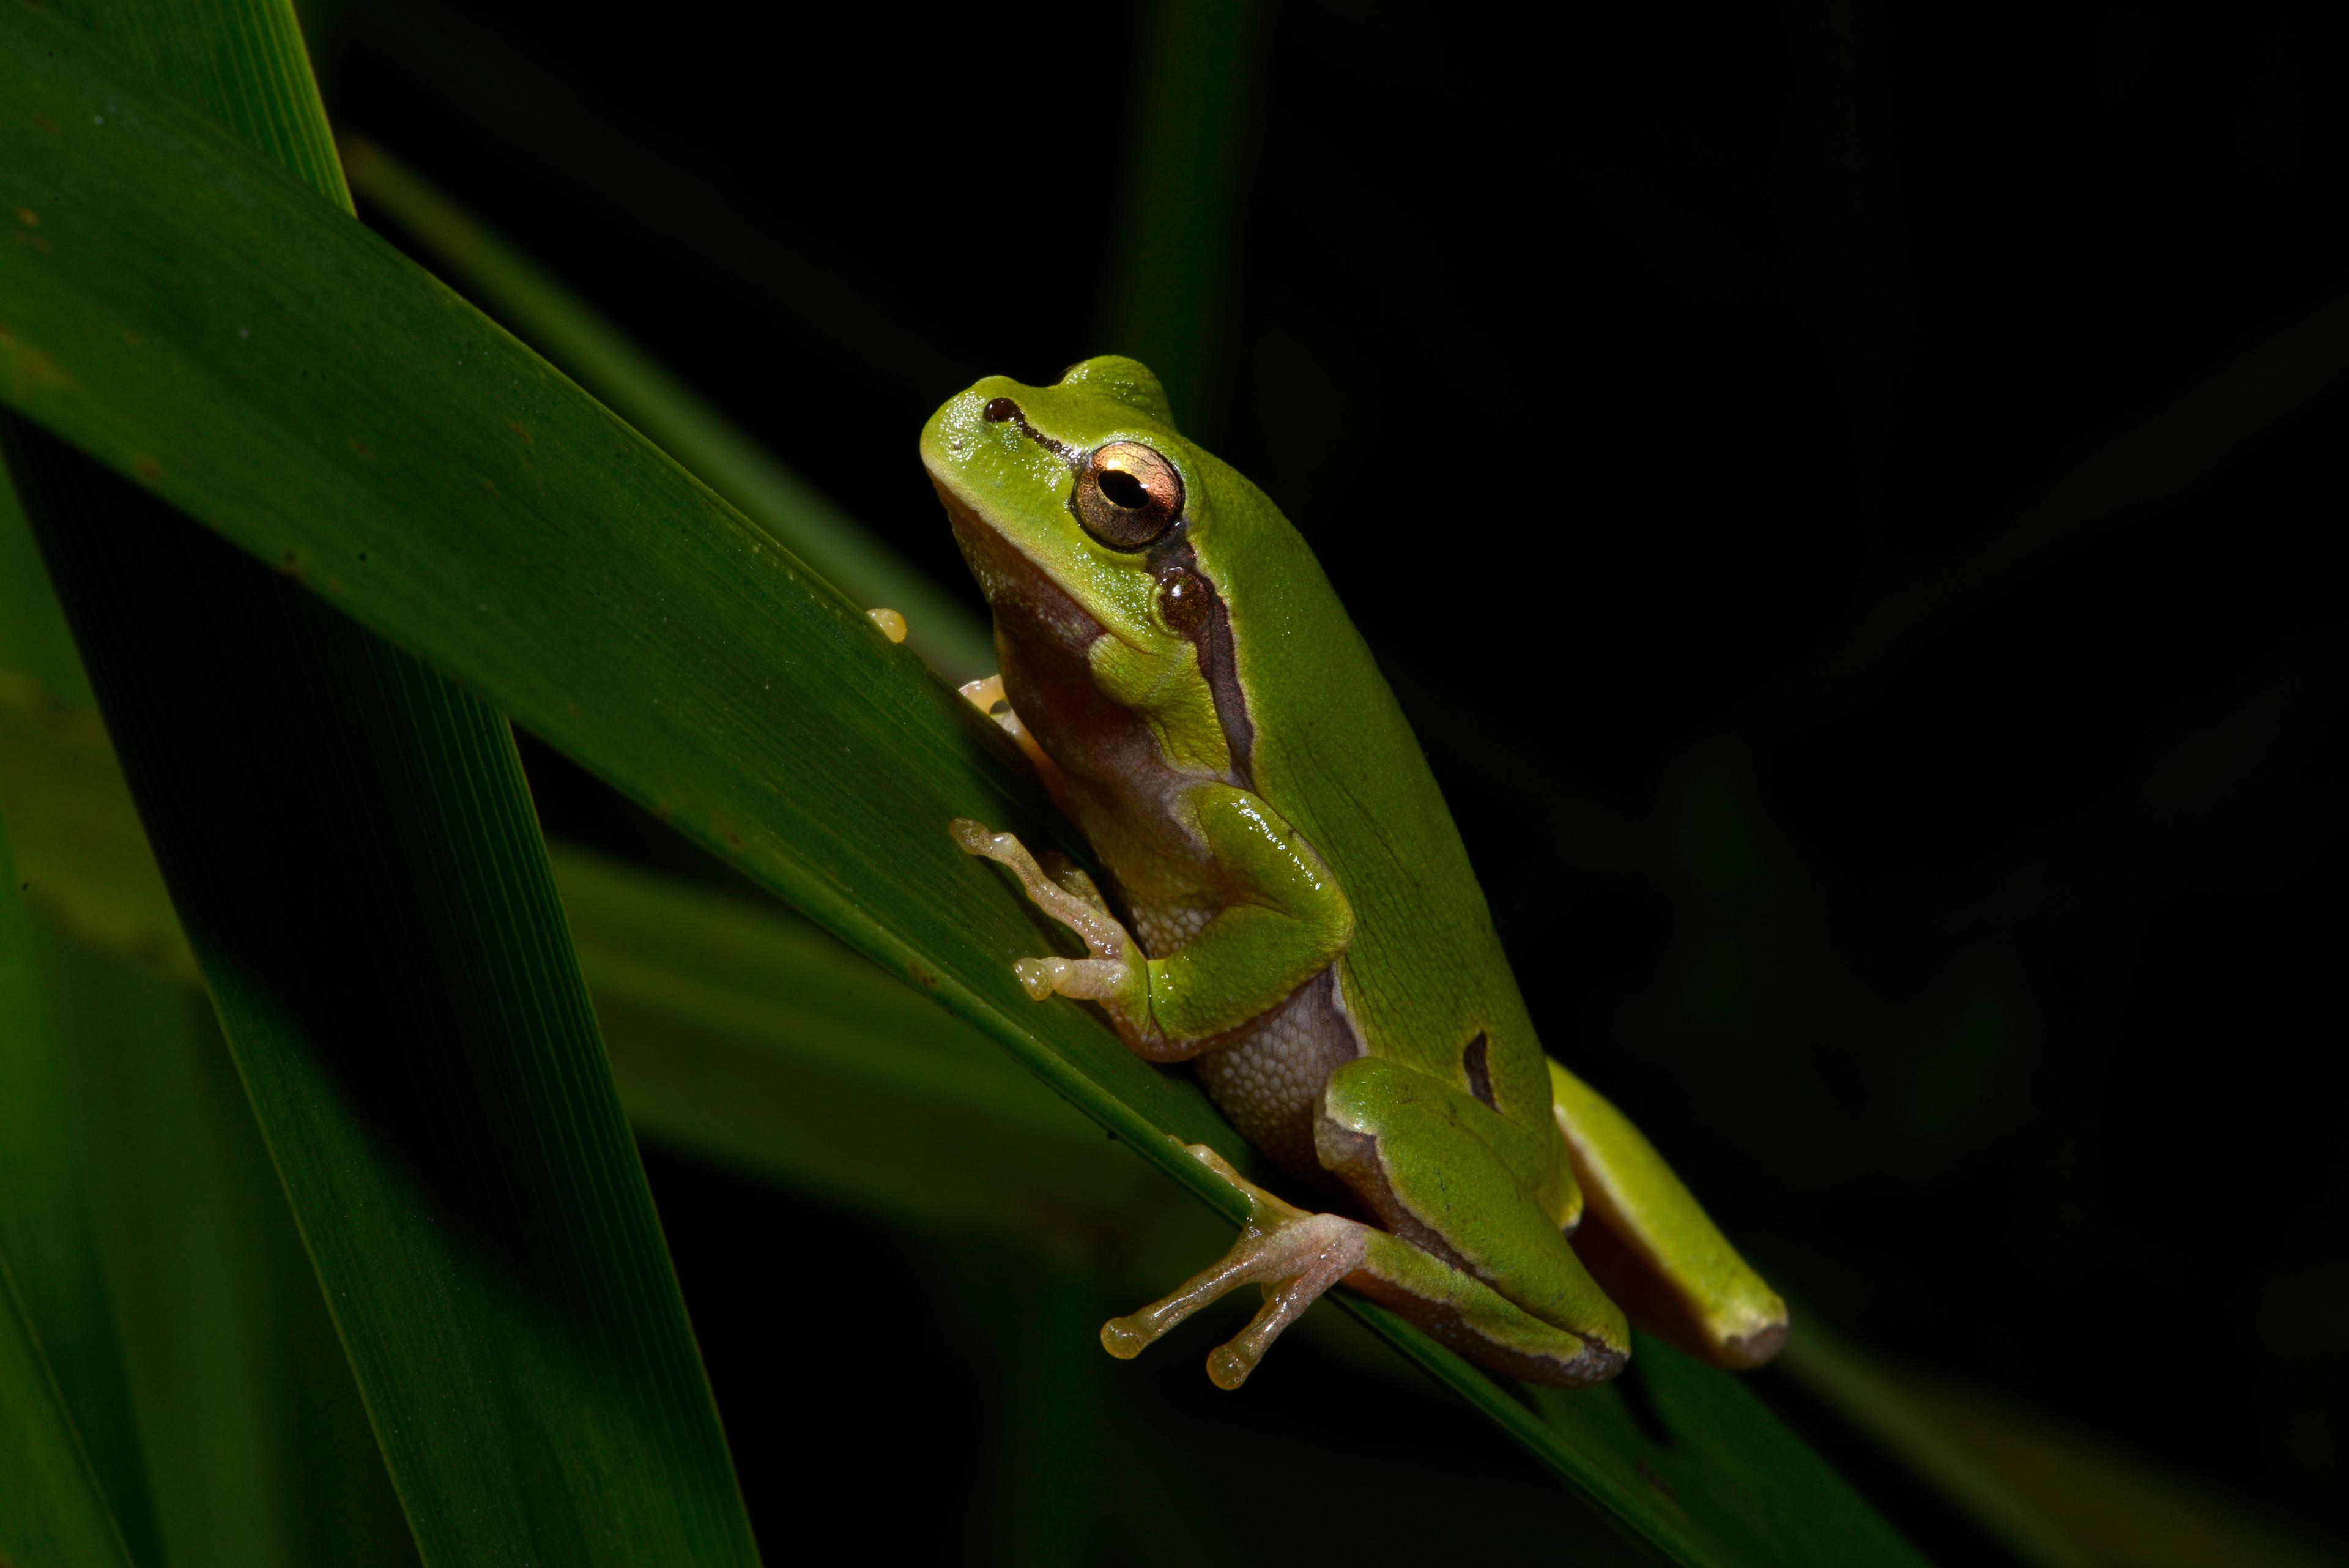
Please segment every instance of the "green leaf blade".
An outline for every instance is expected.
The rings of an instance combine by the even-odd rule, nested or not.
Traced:
[[[45,1355],[83,1449],[131,1552],[141,1561],[157,1561],[159,1537],[112,1313],[109,1306],[76,1148],[69,1134],[53,1041],[54,1029],[33,963],[27,912],[0,822],[0,1256],[15,1275],[19,1303]]]
[[[510,732],[500,717],[424,667],[51,438],[11,418],[0,434],[219,1014],[426,1561],[745,1563],[756,1558],[718,1418],[571,950]],[[87,19],[347,204],[289,13],[263,0],[196,0],[161,18],[98,8]],[[200,117],[171,104],[177,130],[238,151],[248,166],[226,198],[249,216],[257,189],[317,198]],[[76,128],[137,131],[128,97],[159,98],[152,82],[127,73]],[[47,63],[109,58],[89,36],[44,17]],[[79,190],[44,199],[68,212]]]
[[[194,975],[145,973],[36,919],[36,950],[54,1017],[67,1095],[87,1179],[170,1568],[414,1568],[415,1550],[284,1193],[208,1001],[191,991]],[[124,797],[124,826],[137,835]]]
[[[356,138],[346,143],[345,155],[355,190],[410,235],[462,286],[487,304],[501,320],[534,344],[789,549],[865,607],[898,609],[908,624],[908,643],[950,680],[964,681],[993,672],[994,656],[989,628],[936,586],[904,564],[562,285],[381,148]]]
[[[105,535],[163,571],[90,593],[90,555],[47,541],[140,805],[425,1561],[754,1561],[726,1449],[563,929],[537,841],[503,722],[413,661],[231,556],[246,584],[210,572],[209,540],[108,474],[89,473],[90,493],[59,496],[58,453],[38,459],[10,431],[10,465],[53,515],[94,521],[113,506]],[[181,647],[210,638],[209,656],[167,671],[119,667],[138,645],[128,627]],[[218,685],[221,670],[295,671],[286,690],[258,704]],[[182,767],[204,744],[258,763],[252,776]],[[203,581],[201,600],[171,590]]]
[[[0,393],[24,412],[448,671],[677,826],[786,896],[891,971],[914,979],[1136,1144],[1206,1140],[1251,1158],[1194,1090],[1154,1073],[1074,1010],[1035,1009],[1000,959],[1040,940],[1028,913],[949,841],[946,822],[968,815],[1049,841],[1064,831],[1006,763],[1009,743],[845,600],[666,457],[419,268],[86,47],[77,56],[37,15],[2,13],[0,75],[57,132],[0,121],[19,198],[73,216],[43,217],[53,251],[0,246]],[[1230,1196],[1177,1149],[1152,1147],[1145,1157],[1237,1215]],[[80,130],[103,114],[113,143]]]
[[[30,928],[5,836],[0,835],[0,1562],[128,1564],[133,1560],[108,1497],[112,1495],[141,1531],[141,1555],[154,1562],[154,1530],[109,1318],[104,1309],[85,1211],[63,1134],[47,1019],[32,963]],[[62,1388],[42,1340],[44,1324],[78,1388]],[[29,1304],[16,1275],[26,1266],[37,1298]],[[96,1453],[87,1447],[77,1424],[89,1426]]]
[[[11,1503],[0,1519],[0,1557],[26,1563],[51,1563],[128,1567],[133,1561],[88,1465],[5,1261],[0,1261],[0,1488]]]

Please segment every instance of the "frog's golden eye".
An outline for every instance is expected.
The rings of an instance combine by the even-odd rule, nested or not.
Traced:
[[[1145,547],[1163,535],[1184,510],[1184,486],[1174,466],[1154,450],[1136,442],[1112,442],[1095,451],[1080,474],[1073,499],[1076,514],[1089,534],[1112,548],[1132,551]]]

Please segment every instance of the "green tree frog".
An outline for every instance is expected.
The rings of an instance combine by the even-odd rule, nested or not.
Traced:
[[[1001,674],[964,690],[1017,738],[1107,873],[1107,896],[1079,868],[967,819],[950,825],[962,848],[1008,867],[1032,900],[1082,941],[1087,956],[1022,956],[1015,968],[1030,996],[1097,1002],[1130,1048],[1153,1063],[1186,1062],[1218,1108],[1314,1205],[1294,1208],[1196,1147],[1248,1197],[1253,1217],[1227,1256],[1163,1300],[1103,1327],[1105,1347],[1129,1357],[1231,1288],[1256,1283],[1265,1302],[1246,1330],[1208,1356],[1213,1381],[1237,1388],[1279,1332],[1340,1280],[1483,1365],[1550,1385],[1589,1386],[1616,1375],[1631,1348],[1623,1303],[1662,1334],[1724,1366],[1758,1366],[1784,1341],[1787,1313],[1639,1132],[1609,1104],[1543,1053],[1450,813],[1398,704],[1302,537],[1249,481],[1179,435],[1158,381],[1135,360],[1106,356],[1077,364],[1049,388],[989,378],[944,405],[923,430],[922,457],[993,617]]]

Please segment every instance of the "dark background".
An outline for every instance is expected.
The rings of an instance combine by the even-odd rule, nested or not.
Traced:
[[[2107,5],[1580,8],[1293,3],[1254,9],[709,5],[613,16],[541,0],[338,0],[308,17],[336,124],[373,135],[559,274],[909,559],[969,592],[913,449],[926,414],[982,373],[1043,380],[1089,353],[1133,352],[1161,367],[1185,425],[1265,487],[1310,539],[1415,721],[1467,840],[1547,1044],[1643,1123],[1747,1252],[1809,1312],[1884,1355],[2047,1413],[2329,1539],[2349,1537],[2349,1249],[2342,1152],[2343,415],[2349,410],[2349,10]],[[774,1551],[811,1492],[901,1499],[884,1534],[951,1550],[985,1510],[1009,1400],[969,1309],[1001,1272],[656,1152],[651,1171],[762,1533]],[[1182,1356],[1116,1369],[1118,1490],[1215,1489],[1219,1445],[1249,1444],[1362,1484],[1413,1465],[1423,1417],[1330,1416],[1355,1385],[1306,1355],[1236,1414]],[[1947,1562],[1997,1559],[1767,1375],[1757,1381]],[[1448,1493],[1454,1548],[1525,1501],[1530,1469],[1447,1417],[1448,1461],[1493,1494]],[[907,1477],[867,1393],[875,1363],[924,1378],[948,1420]],[[594,833],[590,787],[537,758],[550,827]],[[829,1284],[783,1284],[745,1233],[823,1251]],[[846,1279],[909,1315],[850,1331],[826,1293]],[[828,1374],[774,1348],[802,1321],[837,1349]],[[859,1345],[921,1341],[911,1367]]]

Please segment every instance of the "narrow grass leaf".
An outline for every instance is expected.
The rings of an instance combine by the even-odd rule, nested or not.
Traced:
[[[33,966],[29,925],[5,838],[0,841],[0,1563],[127,1565],[133,1561],[108,1496],[127,1503],[141,1521],[144,1561],[155,1563],[151,1521],[109,1319],[95,1285],[97,1272],[78,1179],[63,1141],[47,1023]],[[43,1329],[56,1336],[65,1372],[81,1385],[78,1397],[63,1392],[43,1345]],[[103,1480],[76,1425],[88,1421],[107,1476]],[[16,1282],[18,1269],[29,1269],[36,1295],[30,1304]]]
[[[1087,1264],[1119,1262],[1121,1285],[1147,1292],[1193,1266],[1216,1240],[1209,1219],[974,1030],[786,911],[554,844],[551,859],[625,1108],[636,1131],[675,1147],[937,1235],[989,1235]],[[22,677],[0,669],[0,815],[20,824],[31,907],[77,942],[192,985],[198,976],[110,747],[94,715],[40,699]],[[151,1131],[130,1141],[155,1147]]]
[[[193,984],[199,973],[101,722],[94,709],[66,706],[19,671],[0,669],[0,820],[8,821],[17,849],[18,880],[26,905],[85,943]]]
[[[762,313],[787,341],[820,356],[827,372],[877,395],[916,404],[961,373],[962,356],[930,331],[922,316],[814,242],[773,203],[713,176],[703,163],[667,155],[627,129],[608,105],[551,67],[549,52],[518,45],[478,7],[424,0],[348,5],[338,21],[347,50],[398,76],[450,120],[479,135],[595,218],[597,231],[628,235],[626,244],[675,259],[677,270],[720,281],[745,309]],[[800,72],[820,91],[828,67],[820,50],[790,50],[769,55],[773,91],[792,93]]]
[[[0,1494],[9,1504],[0,1511],[0,1561],[30,1564],[55,1563],[82,1568],[131,1568],[132,1560],[78,1441],[4,1257],[0,1259]]]
[[[33,962],[26,881],[14,870],[5,815],[0,815],[0,1252],[16,1274],[20,1305],[39,1339],[84,1449],[130,1551],[140,1562],[160,1562],[154,1513],[120,1352],[93,1236],[79,1159],[67,1127],[51,1019]]]
[[[569,948],[509,732],[496,715],[422,666],[202,534],[143,492],[14,419],[0,435],[177,906],[220,1013],[426,1561],[749,1563],[755,1555],[709,1391]],[[303,179],[272,171],[282,186],[348,207],[289,8],[262,0],[192,0],[169,8],[59,7],[139,57]],[[105,53],[70,22],[8,7],[47,29],[41,58],[57,63]],[[111,98],[72,113],[77,131],[127,118]],[[236,136],[180,110],[224,146]]]
[[[908,643],[948,680],[958,683],[994,672],[991,632],[976,615],[905,563],[645,352],[579,297],[381,148],[361,137],[345,139],[346,168],[356,193],[428,253],[440,272],[768,532],[773,538],[858,603],[896,608],[908,623]]]
[[[14,427],[0,435],[44,540],[123,757],[125,774],[230,1041],[426,1562],[505,1561],[745,1563],[755,1560],[722,1438],[563,925],[509,733],[501,720],[411,660],[233,555],[146,495],[66,449],[33,449]],[[210,747],[237,766],[189,768]],[[203,650],[161,662],[142,649]],[[109,570],[124,554],[141,564],[137,574]]]
[[[210,1003],[186,981],[112,958],[63,935],[37,910],[34,945],[55,1024],[61,1075],[86,1176],[98,1243],[116,1315],[167,1562],[173,1568],[410,1568],[416,1551],[279,1181]]]
[[[1083,1267],[1149,1257],[1161,1280],[1196,1267],[1200,1250],[1216,1245],[1213,1221],[979,1033],[789,913],[556,845],[555,874],[629,1116],[641,1133],[937,1236],[993,1236]]]
[[[1155,1146],[1166,1131],[1252,1159],[1191,1085],[1146,1067],[1078,1008],[1036,1008],[1002,961],[1049,939],[1044,923],[947,836],[952,816],[975,815],[1046,843],[1065,833],[1017,768],[1009,741],[844,599],[646,441],[406,258],[73,32],[38,13],[0,7],[0,88],[34,109],[0,122],[0,176],[10,202],[40,214],[45,248],[0,244],[0,397],[356,617],[430,659],[691,836],[780,891],[889,971],[924,986],[1009,1045],[1057,1087]],[[1148,1155],[1237,1217],[1241,1205],[1177,1148]]]

